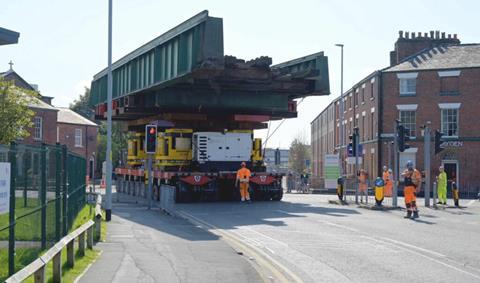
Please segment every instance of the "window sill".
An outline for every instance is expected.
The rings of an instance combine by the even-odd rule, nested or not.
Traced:
[[[73,147],[78,148],[83,148],[83,146],[81,145],[76,145]]]
[[[440,96],[460,96],[460,94],[457,90],[457,92],[440,92]]]
[[[37,141],[42,141],[42,138],[35,138],[32,140]]]
[[[400,93],[399,96],[403,97],[407,97],[416,96],[416,93]]]

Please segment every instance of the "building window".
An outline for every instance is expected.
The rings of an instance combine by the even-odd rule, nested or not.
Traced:
[[[361,99],[362,103],[362,105],[365,101],[365,84],[362,86],[361,95],[362,101]]]
[[[360,135],[361,137],[361,141],[365,141],[366,123],[365,125],[365,116],[362,116],[362,131]]]
[[[370,87],[370,99],[373,99],[374,97],[374,82],[375,81],[371,82]]]
[[[399,79],[400,92],[400,96],[412,96],[416,95],[416,78],[401,78],[403,79]]]
[[[82,130],[80,129],[75,129],[75,147],[82,147]]]
[[[442,109],[441,112],[441,132],[445,134],[445,136],[453,137],[457,137],[458,135],[458,110],[457,108],[453,108],[451,109]]]
[[[59,137],[59,128],[57,125],[56,130],[56,142],[59,143],[60,142]]]
[[[459,77],[442,77],[440,78],[441,84],[441,90],[440,94],[443,95],[458,95],[459,93]]]
[[[416,111],[410,110],[401,110],[403,111],[399,111],[399,119],[404,127],[408,129],[409,129],[409,134],[412,138],[416,136]]]
[[[37,140],[42,140],[43,134],[43,118],[41,117],[36,116],[35,118],[34,116],[34,139]]]

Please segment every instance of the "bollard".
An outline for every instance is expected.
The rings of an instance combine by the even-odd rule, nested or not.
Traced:
[[[376,205],[377,207],[381,207],[384,199],[384,181],[382,178],[378,177],[377,177],[375,181],[375,197]]]
[[[343,201],[344,189],[344,181],[342,177],[339,177],[337,180],[337,195],[340,201]]]
[[[454,202],[454,205],[457,207],[459,207],[459,191],[457,186],[455,182],[452,182],[452,194]]]

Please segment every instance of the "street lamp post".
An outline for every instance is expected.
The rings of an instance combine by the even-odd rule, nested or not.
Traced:
[[[105,207],[106,213],[106,220],[111,221],[112,196],[112,65],[111,67],[112,61],[112,0],[109,0],[108,3],[109,7],[108,8],[108,61],[107,84],[107,138],[106,161],[106,203]]]
[[[344,45],[342,44],[336,44],[334,45],[341,48],[341,71],[340,92],[340,125],[340,150],[341,168],[340,168],[342,179],[343,179],[345,175],[344,160],[344,149],[343,149],[345,141],[344,131],[344,127],[343,123],[344,119],[344,111],[343,90],[343,49]],[[343,199],[346,201],[346,194],[344,189]],[[345,181],[344,179],[344,183],[345,185]]]

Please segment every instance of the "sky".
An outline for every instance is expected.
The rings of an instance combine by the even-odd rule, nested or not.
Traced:
[[[344,91],[348,90],[352,85],[374,71],[389,66],[389,52],[393,49],[399,30],[422,32],[436,30],[457,35],[463,43],[480,43],[480,30],[478,24],[480,1],[470,0],[448,1],[418,0],[389,1],[371,0],[357,1],[345,0],[249,1],[207,1],[113,0],[113,61],[119,58],[203,10],[209,10],[210,16],[223,18],[224,42],[224,54],[246,59],[250,59],[266,55],[272,57],[274,64],[321,51],[328,55],[331,94],[327,96],[306,98],[298,107],[298,118],[289,119],[282,124],[268,142],[267,147],[287,148],[294,137],[301,137],[310,141],[310,122],[334,99],[340,95],[340,50],[336,43],[344,43]],[[20,32],[19,44],[0,46],[0,72],[8,70],[10,60],[14,62],[13,69],[31,84],[38,84],[42,95],[54,97],[53,103],[57,106],[67,106],[90,85],[93,75],[107,66],[107,0],[88,0],[76,1],[54,0],[45,1],[31,0],[18,0],[2,3],[0,11],[0,27]],[[256,136],[265,138],[267,130],[256,131]],[[276,128],[279,122],[271,122],[270,133]]]

